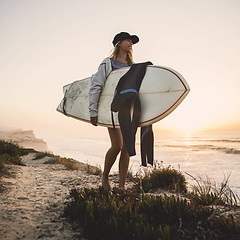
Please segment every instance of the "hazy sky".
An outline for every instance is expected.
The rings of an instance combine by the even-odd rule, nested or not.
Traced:
[[[173,129],[188,130],[203,129],[228,124],[238,124],[240,119],[240,73],[239,68],[240,44],[240,1],[236,0],[134,0],[128,1],[88,0],[0,0],[0,79],[1,83],[0,94],[0,126],[18,127],[25,129],[32,129],[39,133],[62,134],[72,134],[82,131],[95,131],[102,127],[95,128],[88,124],[66,117],[55,110],[63,96],[62,86],[77,80],[90,76],[97,71],[98,66],[103,59],[109,55],[112,48],[112,40],[115,34],[122,31],[126,31],[139,36],[140,42],[134,46],[134,61],[138,62],[150,60],[156,65],[166,66],[175,69],[183,75],[191,87],[191,92],[179,107],[156,126]]]

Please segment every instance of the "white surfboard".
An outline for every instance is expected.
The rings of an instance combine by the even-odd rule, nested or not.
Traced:
[[[150,125],[166,117],[180,104],[190,91],[190,88],[188,84],[181,74],[174,70],[166,67],[160,66],[151,65],[147,66],[146,73],[140,86],[139,94],[141,105],[140,127]],[[63,99],[57,108],[58,111],[68,116],[90,123],[90,119],[88,107],[89,103],[88,94],[89,92],[91,77],[85,79],[76,81],[63,87],[64,93],[64,97]],[[111,113],[110,109],[116,86],[119,80],[129,69],[129,67],[112,71],[107,79],[99,100],[98,109],[98,125],[106,127],[112,127]],[[115,126],[119,128],[118,113],[114,113],[114,118]]]

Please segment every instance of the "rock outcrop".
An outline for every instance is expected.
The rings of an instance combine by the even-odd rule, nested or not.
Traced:
[[[47,143],[41,139],[35,137],[34,132],[31,130],[26,131],[24,130],[19,129],[11,130],[1,130],[0,128],[0,140],[11,141],[16,143],[22,147],[27,148],[32,148],[38,151],[43,151],[41,152],[49,151],[47,145]]]

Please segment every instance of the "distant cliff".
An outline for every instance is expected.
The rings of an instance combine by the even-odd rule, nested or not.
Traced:
[[[32,148],[38,151],[44,151],[42,152],[48,151],[47,143],[41,139],[36,138],[33,131],[32,130],[26,131],[20,129],[14,130],[4,130],[0,129],[0,139],[3,140],[8,141],[12,141],[18,144],[22,147],[27,148]]]

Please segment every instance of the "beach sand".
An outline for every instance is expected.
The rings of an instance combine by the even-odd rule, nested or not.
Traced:
[[[81,229],[74,229],[74,225],[70,225],[61,215],[70,190],[73,188],[98,188],[101,183],[101,179],[100,175],[93,175],[89,174],[85,171],[77,170],[67,170],[66,167],[60,164],[44,164],[49,158],[48,156],[38,160],[33,160],[35,153],[31,153],[22,157],[22,161],[26,166],[7,165],[14,177],[3,177],[1,180],[6,190],[0,194],[0,233],[1,239],[27,239],[31,240],[36,239],[72,239],[70,240],[79,239]],[[110,176],[112,186],[118,186],[118,176]],[[126,187],[132,187],[133,182],[127,182]]]

